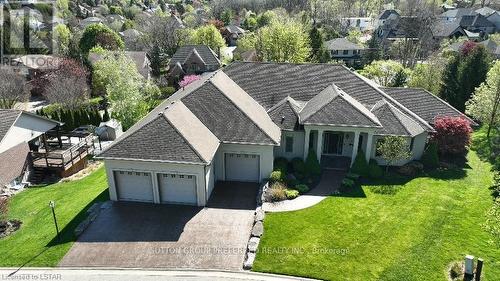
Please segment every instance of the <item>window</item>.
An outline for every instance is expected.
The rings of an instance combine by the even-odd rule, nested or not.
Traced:
[[[349,51],[347,50],[343,50],[343,55],[348,55]]]
[[[338,50],[333,50],[332,53],[332,55],[338,55]]]
[[[414,139],[412,136],[410,144],[410,149],[409,147],[410,151],[413,151],[414,143]]]
[[[285,139],[285,152],[289,153],[293,152],[293,137],[291,136],[287,136]]]

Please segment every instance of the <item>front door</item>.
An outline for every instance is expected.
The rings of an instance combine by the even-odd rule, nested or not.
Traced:
[[[324,132],[324,136],[323,149],[323,154],[332,155],[342,155],[343,147],[343,137],[344,137],[343,133]]]

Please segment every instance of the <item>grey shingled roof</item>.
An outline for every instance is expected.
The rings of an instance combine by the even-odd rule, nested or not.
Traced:
[[[278,125],[282,130],[287,130],[291,131],[299,129],[299,117],[298,115],[301,109],[301,105],[296,101],[289,97],[288,96],[268,111],[269,116],[270,116],[274,123]]]
[[[351,42],[346,38],[336,38],[325,42],[325,44],[327,49],[330,50],[361,50],[366,49],[362,46]]]
[[[303,108],[299,114],[301,124],[331,125],[340,126],[378,127],[381,126],[376,117],[358,102],[339,89],[333,84],[331,84],[308,102]]]
[[[385,10],[379,15],[378,19],[381,20],[387,19],[392,13],[393,15],[393,13],[398,15],[399,17],[399,13],[396,10],[390,9],[386,10]]]
[[[118,140],[111,146],[99,155],[99,158],[124,159],[133,159],[159,161],[172,162],[201,163],[206,163],[196,152],[186,140],[163,114],[158,114],[156,117],[128,135]]]
[[[423,89],[413,88],[383,88],[384,91],[393,98],[418,115],[430,124],[433,124],[436,117],[443,116],[465,117],[475,125],[477,125],[474,121],[438,97]]]
[[[457,32],[459,32],[464,35],[465,35],[465,33],[461,26],[459,21],[454,21],[438,20],[433,26],[431,30],[434,37],[448,37],[452,35]]]
[[[275,142],[264,132],[245,114],[228,98],[215,86],[211,83],[207,82],[187,95],[181,98],[182,101],[189,109],[217,138],[223,142],[253,143],[266,144],[275,144]]]
[[[211,50],[208,46],[202,45],[187,45],[179,48],[175,54],[172,57],[169,64],[172,65],[178,62],[180,62],[182,65],[186,60],[193,52],[195,50],[206,64],[207,65],[220,65],[220,62],[213,50]]]
[[[0,188],[6,185],[21,175],[26,165],[28,155],[30,151],[28,144],[23,142],[1,153],[0,154]]]
[[[0,142],[1,142],[7,133],[8,131],[13,125],[19,116],[19,115],[23,112],[19,110],[1,109],[0,110]]]
[[[409,136],[413,137],[422,133],[426,130],[419,124],[407,115],[402,112],[395,107],[384,99],[376,104],[371,110],[377,117],[380,121],[383,127],[376,130],[375,133],[377,135],[388,135]]]

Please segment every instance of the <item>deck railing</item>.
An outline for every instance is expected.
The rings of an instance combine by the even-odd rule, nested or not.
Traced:
[[[78,143],[74,145],[63,151],[55,152],[31,152],[32,159],[35,164],[35,167],[39,167],[60,168],[65,169],[68,167],[73,165],[80,160],[94,151],[94,135],[90,134],[84,138]],[[43,165],[38,164],[43,162]]]

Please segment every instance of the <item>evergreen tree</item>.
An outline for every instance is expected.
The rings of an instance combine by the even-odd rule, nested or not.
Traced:
[[[108,111],[107,108],[106,108],[104,112],[104,114],[102,120],[104,122],[106,122],[110,120],[110,116]]]
[[[380,49],[380,45],[375,35],[372,35],[372,37],[368,42],[368,49],[363,57],[363,64],[368,64],[372,63],[372,62],[380,59],[381,57]]]
[[[160,48],[157,43],[154,43],[154,44],[149,54],[151,70],[152,70],[152,75],[156,77],[159,77],[161,73],[162,61],[161,51]]]
[[[311,56],[311,60],[317,62],[324,63],[328,61],[329,57],[328,53],[324,45],[324,41],[323,36],[320,30],[315,26],[310,30],[309,34],[311,49],[312,49]]]
[[[463,112],[465,109],[465,102],[470,99],[471,95],[478,86],[485,81],[490,65],[490,58],[484,47],[480,45],[475,45],[469,48],[465,48],[458,54],[451,57],[443,73],[443,86],[440,92],[440,96],[457,109]]]

